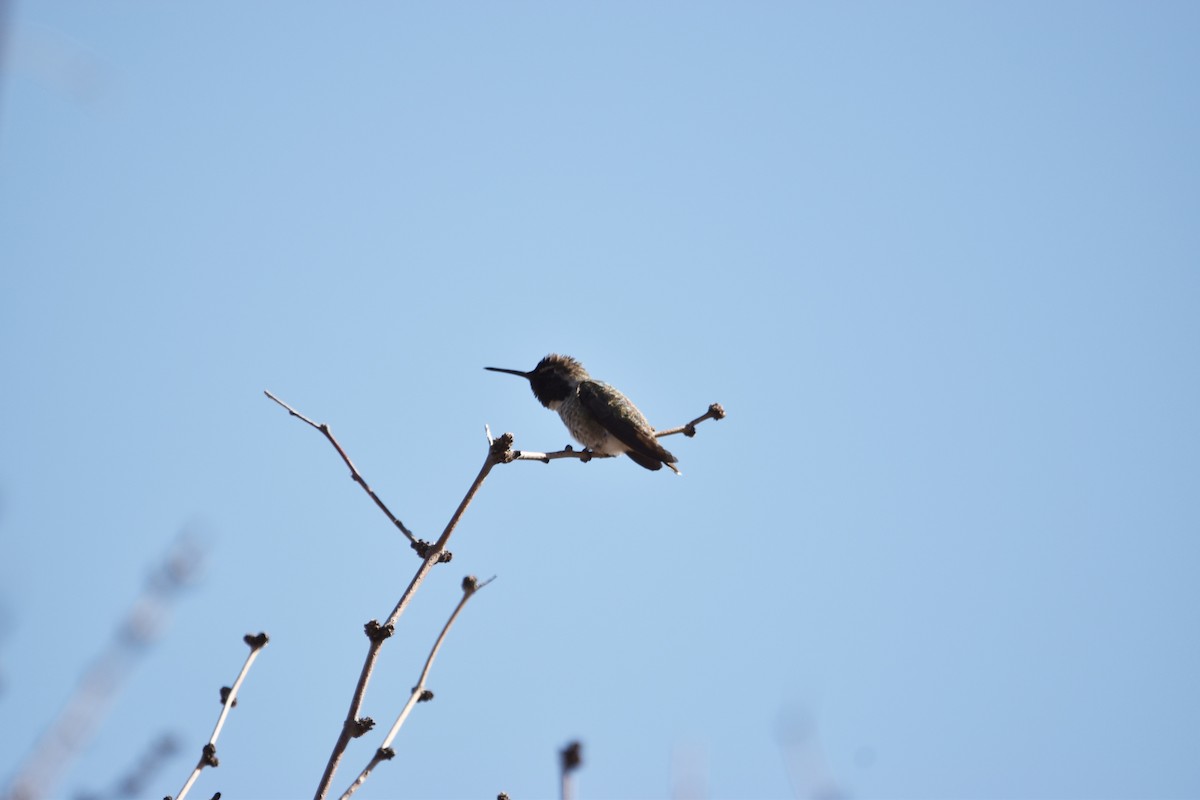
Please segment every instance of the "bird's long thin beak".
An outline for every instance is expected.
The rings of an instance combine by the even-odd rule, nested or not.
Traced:
[[[533,373],[516,370],[503,368],[489,367],[484,367],[487,370],[516,375],[530,379]]]

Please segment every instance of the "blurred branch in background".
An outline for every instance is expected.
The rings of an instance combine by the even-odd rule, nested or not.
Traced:
[[[142,755],[127,773],[116,780],[111,788],[100,792],[86,791],[75,793],[75,800],[127,800],[147,796],[147,787],[165,761],[179,751],[179,743],[173,734],[161,733],[151,743]]]
[[[677,744],[672,754],[671,781],[670,800],[705,800],[710,796],[708,776],[709,758],[703,747],[696,744]]]
[[[775,735],[795,800],[843,800],[848,796],[838,785],[830,773],[824,757],[816,727],[808,713],[798,708],[792,707],[781,710],[776,722]]]
[[[0,646],[7,637],[11,628],[11,615],[6,598],[0,594]],[[3,83],[3,48],[4,26],[4,6],[5,0],[0,0],[0,83]],[[3,664],[0,659],[0,698],[2,698],[6,689]],[[4,500],[3,487],[0,487],[0,519],[3,519],[4,507]],[[0,92],[0,104],[3,99],[2,92]]]
[[[9,46],[10,32],[9,28],[10,10],[8,0],[0,0],[0,108],[3,108],[4,92],[8,74],[9,56]]]
[[[66,772],[69,764],[88,742],[135,664],[163,634],[169,620],[169,608],[181,592],[193,582],[203,560],[203,550],[196,536],[185,530],[175,540],[163,561],[152,570],[141,593],[128,614],[118,627],[112,641],[83,673],[74,691],[56,718],[49,725],[0,797],[6,800],[32,800],[55,796],[54,785]]]
[[[57,93],[76,103],[89,104],[103,98],[112,80],[112,68],[104,59],[81,42],[54,28],[26,25],[17,31],[12,24],[12,3],[7,0],[0,0],[0,100],[12,75],[19,73],[31,79],[40,87]]]

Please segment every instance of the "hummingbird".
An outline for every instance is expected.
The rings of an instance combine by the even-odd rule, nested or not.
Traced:
[[[639,465],[649,470],[659,471],[664,464],[677,474],[681,474],[675,466],[677,459],[660,444],[646,418],[625,395],[609,384],[593,379],[579,361],[569,356],[551,353],[544,358],[529,372],[488,366],[484,369],[520,376],[529,380],[533,394],[546,407],[558,413],[573,438],[596,454],[615,456],[624,453]]]

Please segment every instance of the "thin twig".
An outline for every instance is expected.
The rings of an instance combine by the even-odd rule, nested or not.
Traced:
[[[329,426],[324,423],[317,423],[300,413],[265,389],[264,394],[270,399],[288,411],[290,415],[298,418],[323,434],[336,450],[342,459],[351,471],[351,478],[362,487],[380,509],[388,518],[409,540],[415,548],[419,545],[417,538],[388,508],[376,493],[372,490],[340,444],[333,435]]]
[[[463,595],[448,619],[436,640],[426,660],[418,681],[411,691],[410,696],[382,743],[368,764],[341,797],[341,800],[347,800],[365,781],[377,765],[383,761],[393,759],[395,752],[391,745],[412,710],[418,702],[425,702],[433,699],[433,693],[426,689],[426,682],[432,665],[450,629],[467,602],[478,591],[495,579],[493,578],[480,584],[474,576],[467,576],[462,583]]]
[[[680,433],[690,438],[695,436],[696,432],[696,425],[708,419],[720,420],[726,416],[726,412],[719,403],[712,403],[706,413],[689,422],[684,425],[668,429],[655,432],[655,436],[659,438]]]
[[[596,453],[588,449],[577,450],[568,444],[563,450],[551,452],[541,452],[518,450],[513,452],[513,460],[538,461],[545,463],[558,459],[573,458],[585,463],[593,459],[609,458],[614,457],[606,454]],[[725,417],[726,413],[720,404],[715,403],[710,405],[706,413],[683,425],[655,432],[654,436],[659,438],[681,433],[689,437],[695,436],[697,424],[709,419],[719,420]]]
[[[437,541],[426,549],[420,566],[386,621],[381,625],[374,619],[365,626],[370,644],[352,699],[350,707],[315,794],[316,800],[324,798],[350,740],[364,734],[374,726],[373,720],[358,716],[373,669],[383,643],[394,632],[395,624],[434,565],[442,561],[448,561],[447,542],[478,490],[494,466],[511,461],[513,436],[507,433],[493,440],[489,434],[489,449],[484,464]]]
[[[222,689],[222,709],[208,743],[204,746],[199,760],[180,791],[174,800],[184,800],[205,766],[217,767],[220,763],[216,755],[216,743],[231,708],[236,704],[237,694],[251,666],[270,639],[265,632],[254,635],[248,634],[242,638],[251,649],[232,687]]]
[[[577,450],[568,444],[563,450],[546,453],[520,450],[514,451],[514,460],[540,461],[547,464],[552,460],[571,458],[577,459],[585,463],[593,459],[604,459],[614,457],[607,454],[596,453],[588,449]]]

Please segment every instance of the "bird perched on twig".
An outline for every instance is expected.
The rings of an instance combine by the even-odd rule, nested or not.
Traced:
[[[541,360],[533,370],[527,372],[490,366],[484,369],[521,376],[529,380],[533,393],[544,406],[558,413],[573,438],[596,454],[612,456],[626,454],[636,463],[649,470],[660,470],[664,464],[677,474],[681,474],[675,466],[677,459],[660,444],[646,418],[626,396],[609,384],[593,379],[579,361],[569,356],[552,353]]]

